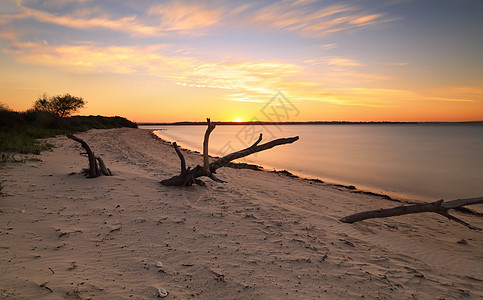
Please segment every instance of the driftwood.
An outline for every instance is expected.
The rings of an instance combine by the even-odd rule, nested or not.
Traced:
[[[95,156],[94,152],[90,148],[88,144],[83,140],[73,135],[67,135],[68,138],[80,143],[82,147],[86,150],[86,153],[88,157],[89,163],[89,168],[86,173],[88,178],[96,178],[102,174],[108,176],[112,176],[111,170],[107,168],[104,162],[101,157]]]
[[[96,158],[102,174],[108,176],[112,176],[112,174],[109,168],[107,168],[104,162],[101,157],[97,156]]]
[[[432,212],[440,214],[452,220],[462,224],[471,229],[480,230],[479,228],[475,227],[456,217],[448,213],[448,209],[454,209],[469,205],[473,205],[483,203],[483,197],[475,197],[477,198],[460,199],[449,201],[440,200],[435,202],[405,206],[401,206],[387,209],[381,209],[362,212],[343,217],[340,222],[351,223],[373,218],[382,218],[401,215],[425,212]]]
[[[256,142],[249,147],[239,151],[231,153],[218,159],[211,163],[209,163],[208,147],[209,140],[209,136],[216,126],[208,117],[207,122],[208,127],[205,133],[203,145],[203,167],[199,165],[192,169],[190,167],[186,168],[185,160],[177,144],[173,143],[176,152],[181,162],[181,170],[180,174],[161,181],[161,185],[172,186],[190,186],[194,184],[205,186],[206,184],[198,178],[205,176],[217,182],[224,182],[215,176],[217,169],[229,165],[231,161],[240,158],[245,157],[254,153],[266,150],[274,147],[280,145],[293,143],[299,139],[299,136],[288,138],[282,138],[271,141],[261,145],[257,145],[262,141],[262,133]]]

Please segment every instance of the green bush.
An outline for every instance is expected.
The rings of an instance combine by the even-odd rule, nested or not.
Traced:
[[[103,129],[125,127],[137,128],[136,124],[124,118],[120,117],[86,116],[79,116],[65,117],[57,120],[48,112],[37,110],[30,110],[20,113],[10,110],[0,103],[0,152],[8,152],[40,154],[41,151],[51,149],[54,145],[39,142],[37,139],[47,138],[62,134],[68,134],[86,131],[90,129]]]

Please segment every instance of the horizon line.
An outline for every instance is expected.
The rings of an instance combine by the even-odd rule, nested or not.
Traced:
[[[287,121],[283,122],[263,121],[245,121],[241,122],[229,121],[210,121],[213,123],[220,125],[321,125],[362,124],[360,125],[367,124],[369,125],[374,124],[483,124],[483,120],[478,120],[474,121]],[[138,125],[143,125],[147,126],[152,125],[206,125],[206,121],[179,121],[175,122],[134,122]]]

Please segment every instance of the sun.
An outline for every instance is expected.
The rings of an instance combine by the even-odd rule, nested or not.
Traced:
[[[239,117],[238,117],[234,119],[234,122],[240,123],[238,122],[243,122],[243,119]]]

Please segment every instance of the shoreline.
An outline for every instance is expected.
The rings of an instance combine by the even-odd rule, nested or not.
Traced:
[[[365,195],[376,197],[392,202],[400,203],[401,205],[408,204],[415,204],[430,203],[438,200],[428,198],[412,196],[399,193],[374,192],[372,189],[360,188],[356,187],[355,185],[332,182],[329,180],[318,178],[311,178],[307,176],[298,174],[284,169],[280,170],[273,168],[268,169],[261,165],[250,163],[238,162],[234,161],[225,167],[236,169],[244,169],[272,173],[292,179],[297,179],[311,183],[320,183],[326,186],[339,189],[340,187],[350,193]],[[483,216],[483,213],[470,208],[463,207],[458,209],[461,213],[462,212],[479,216]],[[168,145],[172,146],[174,142],[168,141],[158,136],[153,132],[156,130],[147,129],[143,129],[151,131],[151,136],[156,139]],[[202,159],[202,153],[198,151],[183,147],[179,145],[178,146],[180,150],[200,156]],[[209,155],[210,158],[217,159],[222,157],[219,156],[213,156]],[[459,199],[442,199],[448,201]]]
[[[340,223],[339,218],[368,209],[394,207],[394,203],[377,196],[351,193],[348,189],[291,177],[271,172],[260,172],[248,169],[219,168],[218,176],[228,182],[222,184],[206,179],[207,187],[164,187],[158,181],[179,173],[179,160],[171,144],[154,138],[150,130],[121,128],[104,130],[93,130],[78,134],[106,164],[115,175],[88,179],[80,173],[88,164],[78,143],[61,136],[49,140],[56,148],[37,157],[43,161],[30,161],[20,164],[6,164],[0,168],[0,180],[5,184],[0,200],[0,268],[8,271],[0,273],[0,299],[92,298],[97,299],[156,299],[161,287],[169,293],[167,299],[292,299],[296,298],[349,299],[433,298],[476,299],[483,297],[483,240],[479,231],[474,231],[434,213],[427,213],[364,221],[352,224]],[[200,155],[182,149],[188,167],[201,163]],[[483,219],[455,211],[455,215],[476,226],[483,227]]]
[[[359,188],[354,185],[332,182],[329,180],[318,178],[311,178],[307,176],[298,174],[284,169],[280,170],[273,168],[268,169],[261,165],[251,163],[237,162],[230,162],[230,164],[225,167],[237,169],[245,169],[263,172],[273,173],[293,179],[297,179],[311,183],[321,183],[329,187],[345,189],[348,193],[367,195],[381,198],[388,201],[403,204],[420,204],[433,202],[437,200],[424,197],[410,196],[405,194],[384,192],[376,192],[372,189],[368,188]],[[172,146],[173,142],[168,141],[158,136],[153,132],[156,130],[146,129],[144,130],[150,130],[153,138],[157,139],[166,144]],[[468,208],[460,208],[459,210],[466,213],[481,216],[483,215],[481,212]],[[180,150],[199,155],[201,158],[203,154],[198,151],[183,147],[179,145],[178,146]],[[213,156],[209,155],[209,157],[214,159],[221,158],[218,156]],[[447,201],[456,200],[458,199],[443,199]]]
[[[415,195],[409,195],[401,193],[391,193],[386,191],[376,192],[376,188],[373,189],[365,187],[361,188],[349,183],[341,183],[333,181],[329,179],[313,177],[284,169],[268,168],[262,165],[252,163],[236,162],[230,162],[231,165],[226,167],[242,169],[249,169],[254,170],[274,173],[292,178],[296,178],[310,182],[314,182],[323,183],[330,186],[346,189],[352,193],[370,195],[382,198],[393,202],[410,204],[423,203],[432,200],[427,197],[418,197]],[[173,142],[164,139],[156,135],[153,131],[158,131],[161,129],[144,129],[151,131],[153,137],[163,142],[172,146]],[[202,156],[201,152],[178,145],[180,149]],[[210,158],[221,158],[218,156],[213,156],[209,155]]]
[[[315,178],[323,181],[346,186],[355,186],[360,190],[383,194],[393,198],[415,202],[432,202],[442,199],[448,200],[481,196],[483,192],[478,180],[481,176],[478,172],[481,161],[478,149],[482,146],[477,137],[480,132],[479,127],[462,127],[454,126],[451,130],[439,127],[424,130],[413,127],[398,128],[390,126],[372,129],[360,127],[355,130],[345,127],[319,129],[310,126],[298,129],[295,125],[286,129],[274,127],[264,128],[235,128],[231,126],[222,126],[210,142],[210,153],[214,156],[221,155],[228,150],[234,151],[249,146],[242,141],[247,138],[246,133],[248,129],[260,132],[277,132],[276,137],[273,133],[266,141],[279,137],[300,135],[300,140],[292,145],[256,155],[240,159],[241,162],[258,164],[268,170],[287,170],[293,174],[303,178]],[[207,127],[199,125],[192,129],[188,126],[169,127],[155,126],[142,127],[153,131],[166,141],[176,141],[180,146],[197,151],[202,151],[199,140]],[[397,136],[414,136],[406,141]],[[451,143],[451,137],[455,138],[456,143]]]

